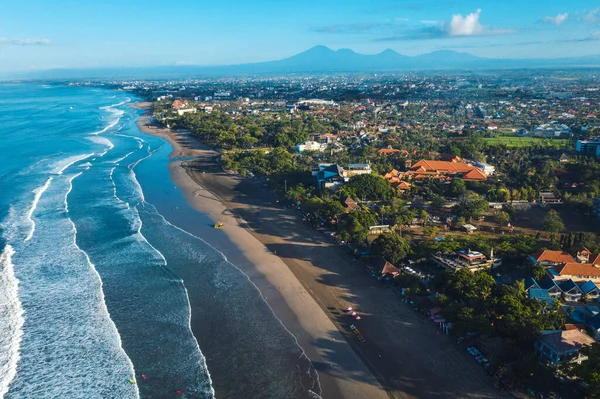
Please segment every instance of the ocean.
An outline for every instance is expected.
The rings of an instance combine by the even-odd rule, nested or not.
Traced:
[[[169,177],[170,146],[165,140],[140,133],[135,122],[141,112],[129,106],[137,100],[129,93],[99,88],[33,84],[0,84],[0,398],[296,398],[317,397],[320,392],[317,373],[294,338],[273,313],[254,284],[240,270],[201,238],[210,232],[208,218],[192,209]]]

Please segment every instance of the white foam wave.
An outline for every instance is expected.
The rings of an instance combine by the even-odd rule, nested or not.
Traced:
[[[234,264],[228,261],[226,255],[201,238],[167,221],[165,217],[157,211],[153,205],[146,203],[143,205],[147,205],[153,209],[155,214],[161,218],[165,223],[187,235],[199,240],[221,255],[223,259],[237,269],[254,287],[260,295],[261,299],[269,309],[276,320],[278,320],[283,328],[293,339],[296,345],[302,352],[301,357],[305,358],[310,363],[310,369],[306,371],[309,376],[312,376],[311,371],[314,371],[314,384],[308,391],[320,398],[320,394],[322,392],[319,375],[310,359],[306,354],[304,350],[298,341],[296,336],[288,329],[275,313],[256,284],[250,279],[250,277]],[[191,314],[191,305],[190,307],[190,316]],[[315,392],[316,389],[319,393],[319,394]],[[187,298],[189,303],[189,295]],[[191,323],[190,325],[190,331],[191,329]]]
[[[103,287],[103,283],[100,275],[91,261],[88,254],[79,247],[77,243],[77,230],[75,225],[71,218],[67,217],[67,219],[72,227],[73,246],[85,257],[88,267],[92,271],[99,286],[100,304],[101,309],[105,316],[110,328],[117,340],[119,350],[122,356],[126,359],[130,372],[130,376],[135,379],[135,371],[133,363],[123,348],[121,337],[111,317],[107,307]],[[72,183],[75,178],[81,174],[80,172],[79,174],[72,176],[69,181],[69,188],[65,196],[64,202],[65,206],[65,211],[68,212],[68,205],[67,198],[72,189]],[[134,387],[136,399],[140,398],[138,386],[136,384]]]
[[[110,112],[114,116],[113,120],[105,127],[102,130],[91,133],[94,135],[98,135],[104,133],[118,124],[125,111],[115,108],[123,105],[129,102],[131,98],[127,98],[126,100],[119,103],[101,107],[99,109]]]
[[[84,154],[68,157],[60,161],[53,164],[53,169],[51,173],[58,175],[62,175],[65,170],[77,162],[81,161],[90,157],[94,155],[94,152],[89,154]]]
[[[138,142],[138,149],[141,149],[146,142],[143,140],[137,137],[123,134],[115,134],[115,136],[118,136],[127,138],[135,140]]]
[[[37,188],[33,191],[34,195],[34,199],[33,200],[30,208],[27,214],[27,218],[30,223],[30,230],[27,235],[24,241],[27,242],[32,238],[35,231],[35,222],[32,216],[36,209],[40,199],[43,194],[49,187],[53,177],[49,177],[45,184],[42,186]]]
[[[22,329],[24,321],[23,316],[24,312],[18,297],[18,288],[19,282],[14,273],[14,266],[12,262],[12,256],[15,252],[12,246],[6,245],[0,257],[0,371],[0,399],[8,392],[10,383],[16,375],[17,364],[20,356],[20,345],[23,333]]]
[[[68,206],[68,196],[71,192],[73,188],[73,180],[82,174],[84,172],[80,172],[70,177],[68,181],[69,183],[69,187],[65,195],[64,202],[64,206],[65,210],[68,214],[69,211]]]
[[[101,136],[91,136],[87,138],[93,142],[97,144],[104,145],[110,149],[114,148],[114,144],[108,138]]]

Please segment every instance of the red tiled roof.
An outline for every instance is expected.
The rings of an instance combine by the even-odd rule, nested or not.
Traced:
[[[562,276],[572,276],[595,277],[600,277],[600,269],[588,263],[569,262],[554,268]]]
[[[470,171],[463,175],[464,180],[487,180],[487,177],[484,172],[477,168],[474,168],[474,169]]]
[[[549,250],[546,250],[533,254],[534,259],[540,263],[544,262],[561,263],[565,263],[574,262],[574,258],[566,252],[562,251]]]
[[[377,151],[381,154],[389,154],[400,153],[401,151],[396,149],[384,148]]]

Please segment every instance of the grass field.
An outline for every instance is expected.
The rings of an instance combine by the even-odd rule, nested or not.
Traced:
[[[566,148],[568,141],[567,139],[553,139],[533,137],[512,137],[504,137],[488,138],[484,139],[488,144],[493,145],[505,145],[509,147],[520,147],[531,146],[535,144],[540,145],[551,147],[562,148]]]

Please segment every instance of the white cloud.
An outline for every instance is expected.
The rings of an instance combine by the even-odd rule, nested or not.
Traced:
[[[560,25],[568,19],[569,15],[569,14],[565,12],[566,13],[556,15],[555,17],[549,17],[551,16],[544,17],[542,21],[550,24]]]
[[[594,40],[600,40],[600,31],[599,31],[592,33],[590,37]]]
[[[481,9],[478,9],[475,13],[471,13],[464,17],[462,15],[458,14],[453,15],[449,27],[449,32],[450,36],[467,36],[480,35],[484,30],[484,28],[479,21],[479,18],[481,13]]]
[[[28,46],[50,45],[51,41],[47,39],[14,39],[4,38],[0,37],[0,45],[5,45]]]
[[[447,27],[447,32],[449,37],[466,36],[476,36],[499,35],[514,33],[514,30],[510,29],[491,29],[481,24],[479,20],[481,13],[481,9],[479,9],[475,12],[469,14],[464,17],[460,14],[453,15]]]

